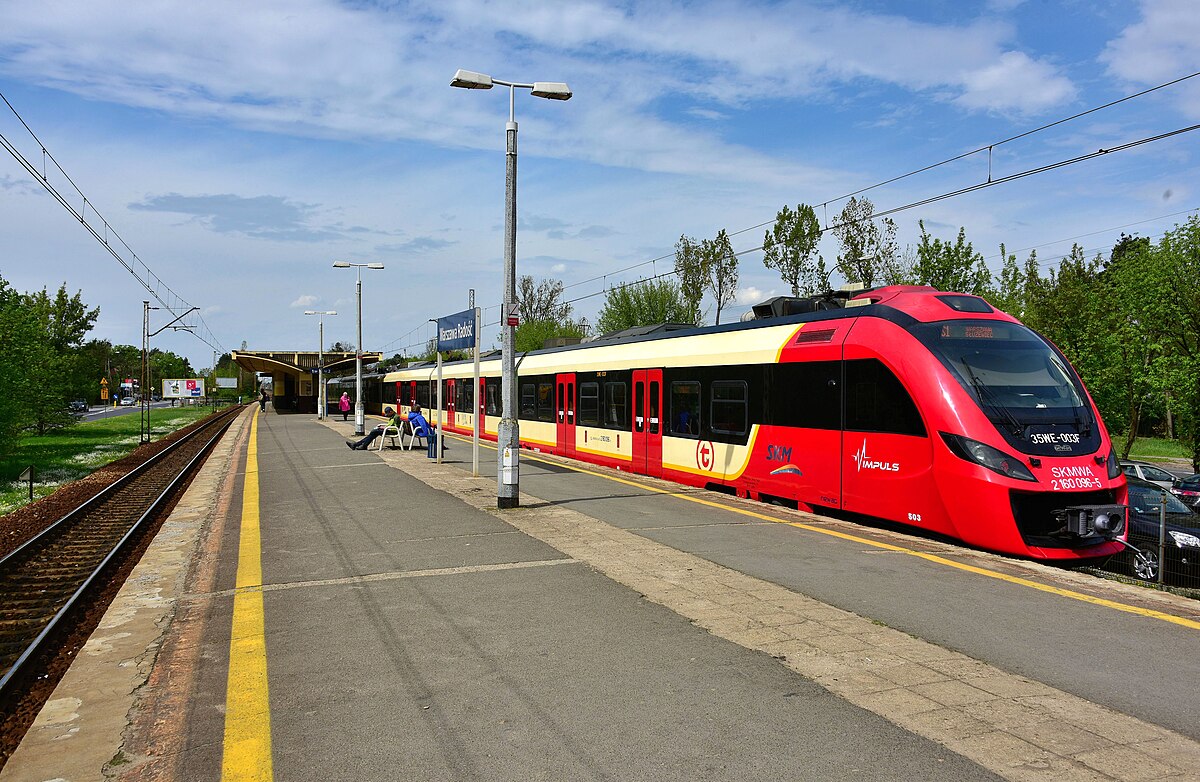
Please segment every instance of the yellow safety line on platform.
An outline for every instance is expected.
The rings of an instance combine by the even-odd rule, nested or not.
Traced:
[[[1152,609],[1130,605],[1069,590],[988,569],[954,561],[940,556],[892,544],[885,543],[809,524],[776,518],[749,510],[730,506],[682,493],[656,487],[628,479],[616,477],[523,453],[522,457],[567,468],[574,471],[691,502],[774,523],[783,524],[865,545],[910,555],[938,564],[1079,601],[1101,606],[1123,612],[1168,622],[1192,629],[1200,630],[1200,622]]]
[[[238,565],[235,587],[227,692],[222,782],[270,782],[273,778],[262,582],[257,449],[258,413],[254,413],[251,425],[244,482]]]

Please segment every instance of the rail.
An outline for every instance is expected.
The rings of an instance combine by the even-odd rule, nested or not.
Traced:
[[[48,641],[62,632],[69,617],[86,602],[86,598],[104,584],[104,576],[119,560],[165,503],[169,502],[242,408],[235,407],[209,420],[86,501],[0,560],[0,701],[11,698],[26,666],[45,651]]]

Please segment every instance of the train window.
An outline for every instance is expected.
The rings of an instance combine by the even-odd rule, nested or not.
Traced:
[[[416,401],[425,409],[431,408],[430,401],[430,383],[418,382],[416,385]]]
[[[604,384],[604,420],[603,424],[606,428],[629,429],[628,414],[628,397],[627,384],[623,382],[610,382]]]
[[[534,383],[521,384],[520,407],[519,419],[536,420],[537,416],[537,406],[536,387]]]
[[[553,422],[555,420],[554,413],[554,387],[552,383],[546,382],[537,384],[537,418],[541,421]]]
[[[748,384],[744,381],[716,381],[711,384],[710,417],[710,427],[714,433],[741,435],[747,432],[747,406]]]
[[[501,416],[501,385],[498,379],[489,378],[485,380],[486,402],[486,415],[497,416]]]
[[[456,407],[456,412],[473,412],[474,396],[473,380],[469,378],[458,381],[456,385],[458,397]]]
[[[639,433],[644,431],[646,423],[644,414],[645,398],[645,381],[639,380],[634,383],[634,431]]]
[[[876,359],[846,361],[846,426],[847,430],[926,436],[925,427],[913,400],[896,376],[880,361]]]
[[[658,434],[660,430],[660,408],[661,396],[660,383],[656,380],[649,383],[649,417],[648,426],[650,434]]]
[[[699,433],[700,413],[701,406],[700,399],[700,383],[695,381],[684,381],[670,383],[671,419],[671,430],[673,434],[688,437],[698,437]]]
[[[832,430],[841,430],[841,399],[840,390],[842,366],[840,361],[821,361],[781,364],[768,367],[768,386],[769,414],[766,420],[773,425]]]
[[[595,426],[599,424],[599,384],[595,382],[580,383],[579,388],[580,397],[579,402],[579,424]]]

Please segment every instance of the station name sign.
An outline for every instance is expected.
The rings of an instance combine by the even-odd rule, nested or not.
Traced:
[[[459,313],[439,318],[437,322],[437,348],[438,352],[473,348],[475,344],[475,309],[469,309]]]

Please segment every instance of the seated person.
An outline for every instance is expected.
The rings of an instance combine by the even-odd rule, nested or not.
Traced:
[[[401,424],[400,417],[391,406],[384,408],[384,414],[389,417],[388,421],[375,427],[363,438],[356,442],[347,441],[347,446],[352,449],[359,450],[367,450],[372,442],[383,434],[387,427],[396,427],[398,431]]]
[[[418,436],[429,438],[432,434],[431,429],[429,424],[422,414],[419,403],[414,402],[407,416],[408,423],[414,433]]]

